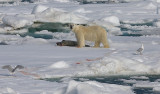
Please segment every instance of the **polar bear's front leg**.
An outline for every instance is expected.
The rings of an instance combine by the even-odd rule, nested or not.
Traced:
[[[84,36],[81,32],[80,34],[76,34],[76,38],[78,43],[78,47],[82,48],[83,47],[85,46],[85,41]]]

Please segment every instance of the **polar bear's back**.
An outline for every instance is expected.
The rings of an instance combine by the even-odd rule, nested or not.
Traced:
[[[106,31],[103,27],[99,26],[85,26],[79,25],[79,29],[82,29],[82,31],[89,32],[102,32]]]
[[[106,31],[103,27],[99,26],[83,26],[83,30],[82,30],[84,34],[85,38],[85,39],[90,41],[91,40],[96,40],[102,38],[104,38],[102,37],[107,35],[106,32]]]

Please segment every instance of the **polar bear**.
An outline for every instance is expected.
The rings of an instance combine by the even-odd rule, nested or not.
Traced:
[[[73,24],[75,25],[71,25],[71,27],[70,27],[75,34],[78,44],[78,48],[79,47],[81,48],[85,46],[85,40],[92,41],[94,41],[95,42],[94,47],[100,47],[100,43],[102,43],[104,47],[105,48],[109,48],[109,44],[107,38],[107,33],[105,29],[100,26],[94,25],[96,26],[87,26],[77,25]]]

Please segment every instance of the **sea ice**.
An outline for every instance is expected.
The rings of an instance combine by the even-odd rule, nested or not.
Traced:
[[[82,24],[89,22],[86,20],[88,19],[80,15],[76,15],[73,13],[71,13],[61,10],[58,9],[58,10],[54,8],[49,8],[39,13],[35,14],[36,16],[37,21],[44,22],[54,22],[69,23],[80,23],[78,24],[82,23],[84,23]]]
[[[121,94],[134,94],[131,89],[130,87],[126,86],[116,85],[108,84],[104,84],[93,81],[78,82],[73,80],[69,82],[67,87],[64,87],[56,91],[54,94],[97,94],[99,93],[104,94],[108,93],[106,94],[118,94],[116,93]]]
[[[2,20],[4,24],[11,26],[15,29],[29,26],[33,24],[32,20],[29,19],[25,17],[18,17],[18,15],[13,15],[15,16],[7,16],[3,17],[3,19]]]
[[[111,17],[105,17],[103,20],[114,26],[120,26],[120,22],[118,17],[114,16],[109,16]]]
[[[37,5],[33,8],[32,13],[33,14],[34,14],[42,12],[48,8],[49,7],[41,5]]]

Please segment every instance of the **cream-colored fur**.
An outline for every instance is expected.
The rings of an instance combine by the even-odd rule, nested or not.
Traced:
[[[73,25],[72,30],[74,33],[75,33],[79,48],[80,47],[84,47],[85,45],[85,40],[92,41],[94,41],[95,42],[94,47],[100,47],[100,43],[102,43],[104,47],[105,48],[109,48],[109,44],[107,40],[107,33],[105,29],[99,26],[87,26],[77,25]]]

